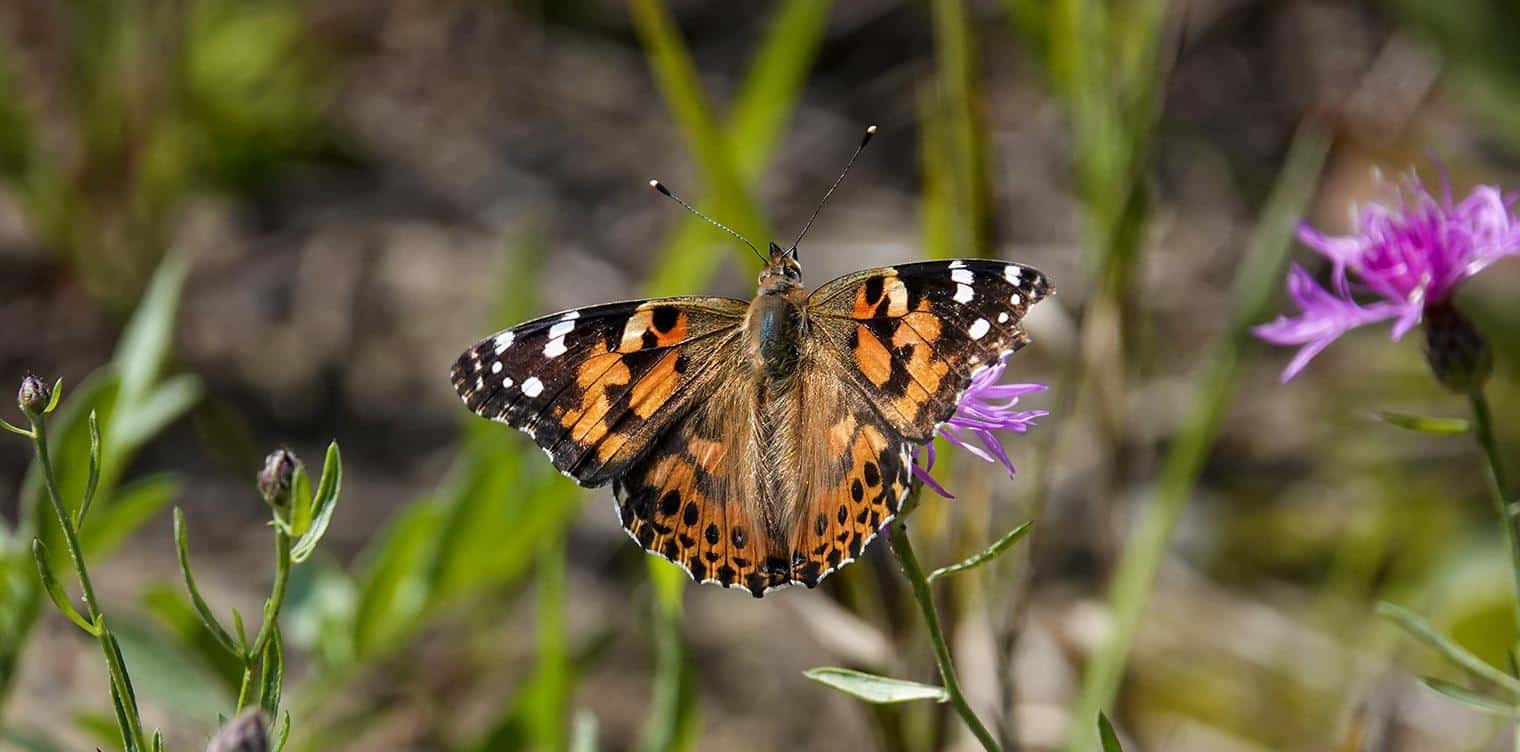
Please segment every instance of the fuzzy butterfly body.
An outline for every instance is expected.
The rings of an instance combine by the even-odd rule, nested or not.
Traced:
[[[796,252],[773,245],[754,300],[681,296],[601,305],[545,316],[493,335],[463,353],[452,369],[453,385],[470,410],[527,432],[560,471],[589,487],[611,483],[621,523],[639,545],[681,566],[696,580],[747,589],[756,596],[789,584],[813,585],[855,558],[898,511],[909,490],[914,450],[932,439],[977,371],[998,362],[1028,342],[1019,323],[1030,307],[1052,292],[1046,277],[1032,268],[1000,261],[970,260],[921,262],[863,271],[830,281],[811,293],[802,286]]]

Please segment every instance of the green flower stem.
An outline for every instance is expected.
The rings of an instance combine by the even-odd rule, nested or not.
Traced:
[[[65,540],[78,577],[89,620],[95,627],[94,634],[103,650],[112,686],[126,712],[122,714],[127,724],[121,730],[126,744],[145,751],[147,746],[130,681],[125,668],[112,644],[113,638],[108,629],[86,566],[79,537],[71,516],[67,513],[58,490],[48,451],[44,418],[40,415],[32,419],[32,437],[35,450],[42,469],[49,498]]]
[[[273,633],[285,597],[291,563],[291,537],[280,519],[275,525],[276,567],[275,578],[270,598],[266,602],[259,632],[244,658],[245,664],[250,665],[262,656],[265,646]]]
[[[1506,474],[1492,426],[1492,418],[1485,394],[1480,387],[1469,393],[1474,419],[1474,435],[1486,458],[1489,470],[1489,486],[1496,511],[1499,515],[1510,558],[1516,589],[1514,605],[1517,624],[1520,624],[1520,533],[1517,529],[1517,519],[1509,497],[1512,487]]]
[[[937,612],[928,580],[913,550],[902,515],[891,523],[888,536],[891,549],[910,583],[914,598],[926,623],[942,681],[950,702],[966,724],[988,752],[1001,752],[998,743],[969,705],[961,690],[952,658]]]

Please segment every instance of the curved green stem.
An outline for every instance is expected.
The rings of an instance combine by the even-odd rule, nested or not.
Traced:
[[[32,440],[42,470],[49,499],[57,519],[80,583],[81,592],[90,622],[95,626],[94,634],[104,653],[112,687],[124,710],[121,716],[126,725],[121,729],[126,746],[144,751],[147,746],[129,677],[113,642],[86,566],[77,530],[62,502],[49,456],[44,419],[38,416],[32,419]]]
[[[1492,425],[1492,418],[1485,394],[1480,388],[1469,393],[1474,419],[1474,435],[1485,456],[1489,470],[1488,477],[1492,500],[1499,516],[1510,558],[1516,589],[1514,601],[1517,623],[1520,623],[1520,532],[1509,495],[1511,488],[1502,461]]]
[[[271,594],[264,608],[262,623],[253,643],[244,659],[246,664],[260,659],[266,644],[273,633],[285,597],[291,563],[291,538],[285,527],[275,524],[276,572]]]
[[[928,580],[911,545],[905,525],[900,515],[891,525],[888,536],[891,549],[910,583],[914,598],[926,623],[942,681],[950,702],[965,723],[988,752],[1000,752],[999,745],[983,723],[976,715],[963,695],[945,636],[937,612]]]

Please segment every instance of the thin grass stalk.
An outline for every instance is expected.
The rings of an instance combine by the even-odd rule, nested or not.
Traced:
[[[1161,561],[1225,415],[1232,402],[1242,364],[1242,352],[1248,342],[1250,325],[1264,317],[1291,242],[1293,219],[1303,213],[1328,148],[1328,137],[1317,123],[1306,123],[1298,132],[1287,159],[1287,164],[1268,200],[1248,254],[1236,275],[1234,300],[1238,301],[1229,325],[1212,344],[1192,408],[1166,458],[1152,503],[1145,509],[1135,533],[1125,547],[1111,583],[1108,600],[1113,625],[1107,638],[1088,663],[1079,697],[1072,712],[1065,749],[1069,752],[1084,752],[1095,745],[1094,730],[1089,720],[1112,705]]]

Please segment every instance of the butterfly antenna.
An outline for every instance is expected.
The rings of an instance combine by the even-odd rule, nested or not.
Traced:
[[[656,179],[650,179],[649,186],[678,204],[697,217],[726,232],[742,242],[751,249],[762,262],[767,262],[766,257],[758,251],[757,247],[747,239],[731,228],[709,217],[692,206],[669,190],[663,183]]]
[[[799,242],[810,228],[831,195],[840,185],[862,151],[877,131],[877,125],[869,125],[858,146],[842,171],[822,198],[805,225],[790,247],[789,252],[795,255]]]

